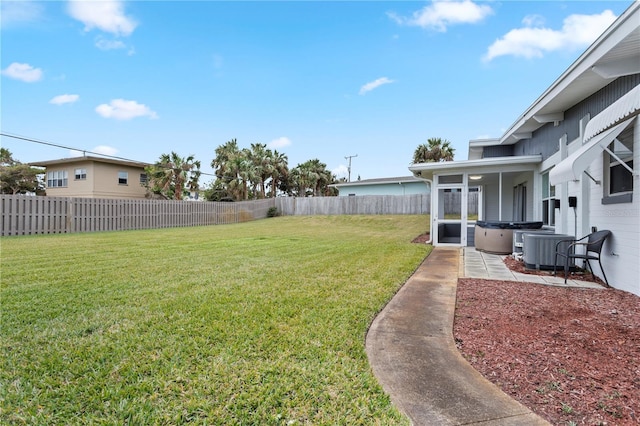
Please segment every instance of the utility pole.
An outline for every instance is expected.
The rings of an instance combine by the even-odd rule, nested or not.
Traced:
[[[356,153],[355,155],[347,156],[343,157],[348,161],[348,182],[350,182],[351,168],[351,159],[358,156]]]

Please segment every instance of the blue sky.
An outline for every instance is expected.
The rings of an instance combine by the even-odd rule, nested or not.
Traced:
[[[452,141],[458,161],[466,159],[469,140],[499,136],[632,2],[628,1],[370,1],[265,1],[251,2],[193,1],[53,1],[2,1],[1,45],[1,131],[50,143],[152,163],[162,154],[174,151],[182,156],[195,155],[209,174],[215,148],[235,137],[242,148],[260,142],[287,155],[290,167],[316,157],[339,176],[346,176],[347,156],[353,156],[351,179],[406,176],[414,149],[432,136]],[[0,143],[24,163],[75,156],[77,152],[3,137]],[[213,178],[204,175],[203,184]]]

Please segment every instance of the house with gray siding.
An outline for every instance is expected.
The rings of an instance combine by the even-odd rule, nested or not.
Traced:
[[[429,192],[429,187],[424,180],[411,175],[412,176],[381,178],[361,180],[330,185],[331,187],[335,187],[339,191],[338,196],[344,196],[381,195],[403,195],[426,194]]]
[[[610,230],[612,234],[605,244],[602,254],[602,263],[610,286],[640,295],[640,120],[637,116],[640,112],[640,2],[633,2],[627,10],[544,92],[519,116],[500,138],[469,141],[469,160],[440,163],[414,164],[408,168],[414,175],[432,185],[431,233],[434,245],[472,246],[476,220],[509,222],[538,221],[555,233],[580,238],[596,230]],[[460,192],[460,214],[450,214],[442,201],[449,192]],[[471,192],[479,193],[480,205],[477,217],[469,215],[467,203]],[[597,276],[603,277],[602,270],[592,261]]]

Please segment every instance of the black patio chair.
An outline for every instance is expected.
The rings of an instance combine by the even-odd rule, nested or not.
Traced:
[[[606,239],[611,235],[611,231],[607,230],[602,230],[590,234],[579,239],[565,240],[560,241],[556,244],[556,248],[554,262],[554,276],[556,276],[556,268],[559,255],[564,258],[564,276],[566,285],[569,269],[570,260],[581,259],[585,261],[592,274],[593,270],[590,264],[589,260],[598,260],[600,268],[603,274],[606,285],[609,286],[604,270],[601,263],[601,252]],[[575,248],[579,246],[585,246],[585,253],[576,253]],[[570,242],[566,249],[559,249],[560,244]]]

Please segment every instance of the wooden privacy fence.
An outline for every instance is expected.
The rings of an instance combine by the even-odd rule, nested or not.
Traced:
[[[378,195],[354,196],[296,198],[292,197],[281,197],[277,198],[276,206],[279,212],[284,215],[308,215],[373,214],[431,214],[431,194],[413,194],[411,195]],[[444,193],[443,201],[445,212],[453,214],[461,214],[462,194],[457,192]],[[469,193],[467,203],[468,215],[478,215],[478,193]]]
[[[431,201],[430,194],[401,195],[387,195],[373,196],[325,197],[295,198],[289,197],[229,203],[225,202],[201,202],[129,199],[105,199],[10,195],[1,195],[0,200],[2,214],[0,236],[126,230],[228,224],[266,218],[270,208],[276,207],[279,214],[286,215],[422,214],[430,214]],[[446,193],[444,202],[453,213],[460,213],[459,193]],[[477,194],[470,193],[468,202],[469,214],[477,214]]]
[[[463,194],[460,192],[445,192],[441,200],[440,200],[442,211],[446,214],[461,214],[461,208],[463,200]],[[478,192],[469,192],[467,200],[467,215],[478,215]]]
[[[210,225],[234,223],[266,218],[269,208],[276,206],[274,199],[258,200],[234,203],[220,202],[200,202],[130,199],[105,199],[10,195],[2,195],[0,199],[2,218],[0,236],[21,235],[126,230]]]
[[[326,197],[311,197],[307,198],[281,197],[277,198],[276,206],[279,212],[284,215],[340,215],[371,214],[430,214],[430,194],[415,194],[413,195],[381,195]]]

